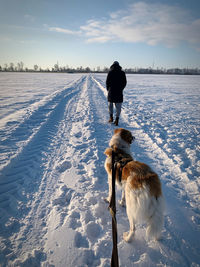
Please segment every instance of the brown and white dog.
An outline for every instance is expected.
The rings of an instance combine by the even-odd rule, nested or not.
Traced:
[[[106,154],[105,168],[108,174],[109,194],[107,200],[110,202],[112,191],[112,149],[115,153],[116,169],[116,183],[122,187],[122,198],[120,202],[122,206],[126,200],[126,210],[130,226],[130,231],[123,234],[124,241],[128,242],[132,241],[135,229],[135,223],[142,223],[146,222],[147,226],[146,232],[148,237],[158,240],[160,237],[163,225],[164,213],[164,199],[162,194],[161,183],[157,174],[147,165],[138,161],[134,161],[131,155],[130,146],[135,139],[132,135],[131,132],[122,128],[117,128],[109,143],[110,147],[106,149],[104,153]]]

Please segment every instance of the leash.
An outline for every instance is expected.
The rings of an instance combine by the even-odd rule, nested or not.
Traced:
[[[119,157],[118,153],[115,152],[113,148],[112,149],[112,192],[111,199],[109,205],[110,213],[112,217],[112,232],[113,246],[111,262],[111,267],[119,267],[118,253],[117,242],[117,229],[116,210],[116,202],[115,183],[115,179],[117,167],[117,164],[120,163],[120,166],[118,170],[119,181],[121,182],[122,174],[122,170],[125,165],[129,162],[133,160],[132,157],[129,156],[123,159],[124,158]]]
[[[112,232],[113,246],[111,262],[111,267],[119,267],[118,255],[117,240],[117,229],[116,212],[116,205],[115,182],[116,168],[115,157],[115,153],[112,149],[112,194],[111,199],[109,205],[110,212],[112,217]]]

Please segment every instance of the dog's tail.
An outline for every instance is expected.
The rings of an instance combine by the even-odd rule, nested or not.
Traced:
[[[154,197],[153,201],[154,209],[152,216],[148,219],[147,224],[147,235],[149,238],[153,238],[157,240],[159,240],[161,237],[161,233],[163,228],[164,220],[164,211],[165,207],[164,198],[162,195],[160,197],[156,199]]]

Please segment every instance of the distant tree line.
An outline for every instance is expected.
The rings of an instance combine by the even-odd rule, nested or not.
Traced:
[[[58,62],[51,68],[42,69],[41,67],[36,64],[31,69],[26,67],[25,66],[23,62],[20,62],[15,65],[14,63],[4,64],[4,66],[0,66],[0,72],[36,72],[67,73],[107,73],[110,69],[106,67],[102,68],[98,67],[92,69],[88,67],[85,67],[85,68],[81,66],[76,68],[70,67],[67,65],[63,67],[59,66]],[[151,67],[147,68],[140,68],[134,67],[136,68],[128,68],[124,69],[126,73],[131,74],[169,74],[190,75],[200,75],[200,69],[198,68],[173,68],[169,69],[161,68],[156,68],[156,69]]]

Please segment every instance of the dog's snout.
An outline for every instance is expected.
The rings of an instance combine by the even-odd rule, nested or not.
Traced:
[[[136,137],[132,136],[132,142],[136,139],[134,138]]]

